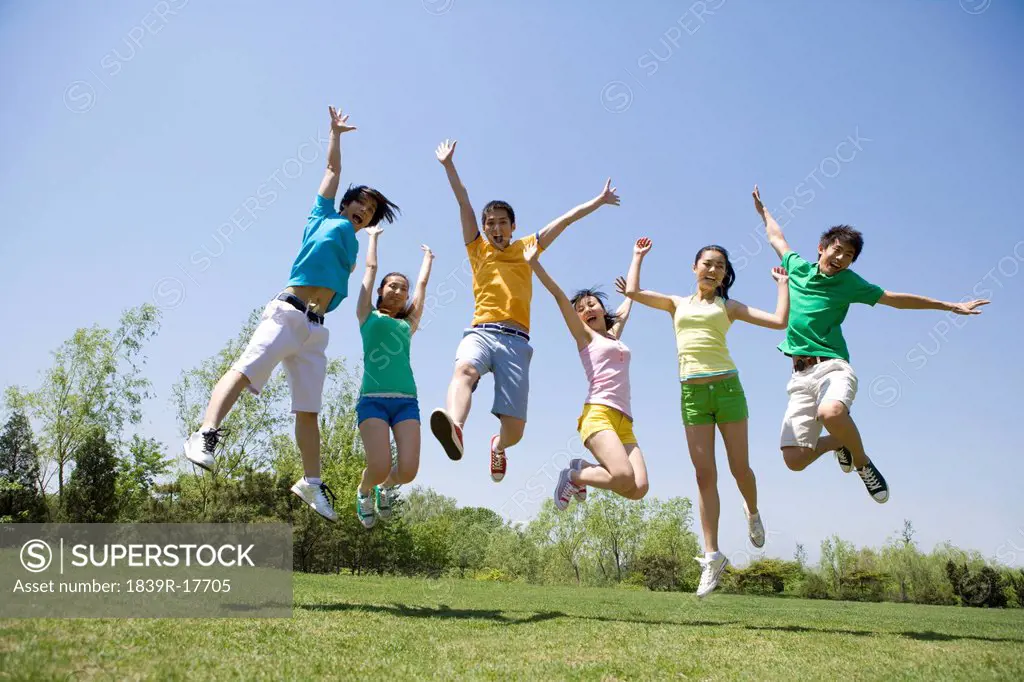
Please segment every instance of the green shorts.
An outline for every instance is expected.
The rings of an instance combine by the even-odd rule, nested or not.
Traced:
[[[732,374],[716,382],[701,384],[693,384],[681,383],[681,407],[683,423],[687,426],[736,422],[748,419],[748,409],[744,391],[737,373]]]

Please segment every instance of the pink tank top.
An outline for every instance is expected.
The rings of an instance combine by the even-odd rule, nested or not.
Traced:
[[[601,336],[596,334],[591,343],[579,352],[589,383],[589,390],[585,403],[604,405],[618,410],[631,419],[629,372],[630,352],[627,346],[620,341]]]

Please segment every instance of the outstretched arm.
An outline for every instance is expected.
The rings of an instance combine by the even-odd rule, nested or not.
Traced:
[[[426,290],[430,275],[434,255],[429,246],[424,244],[420,246],[424,253],[423,260],[421,266],[420,272],[418,277],[408,318],[411,326],[411,333],[415,333],[419,327],[426,297]]]
[[[327,199],[334,200],[339,186],[341,170],[341,160],[340,137],[342,133],[357,129],[347,124],[348,115],[342,115],[341,111],[330,105],[329,110],[331,122],[327,159],[327,167],[319,189],[318,194]]]
[[[615,312],[616,322],[609,331],[612,336],[616,339],[621,339],[622,334],[632,308],[633,300],[627,296]],[[625,278],[619,277],[615,280],[616,291],[625,297],[626,294],[626,282]]]
[[[793,249],[789,247],[781,228],[765,206],[764,206],[760,197],[758,187],[755,185],[752,195],[754,200],[755,208],[760,216],[765,225],[767,239],[780,258]]]
[[[727,310],[731,320],[741,320],[755,325],[773,329],[785,329],[788,324],[789,304],[788,275],[784,268],[776,266],[772,269],[771,273],[777,284],[778,292],[776,311],[771,314],[756,308],[749,307],[737,301],[730,299],[727,303]]]
[[[628,273],[624,294],[630,299],[653,308],[667,311],[674,314],[676,306],[673,297],[653,291],[640,290],[640,271],[643,259],[652,247],[653,243],[649,238],[642,237],[634,244],[634,255]]]
[[[549,248],[551,244],[568,226],[595,211],[604,204],[619,205],[620,201],[619,196],[615,194],[616,188],[611,187],[609,177],[601,193],[593,199],[574,208],[542,228],[538,234],[538,240],[542,250]]]
[[[975,309],[988,304],[990,300],[980,299],[959,303],[945,302],[918,295],[885,291],[882,296],[878,299],[878,303],[899,309],[920,309],[943,310],[962,315],[977,315],[983,311]]]
[[[476,239],[479,233],[479,229],[474,211],[470,202],[468,192],[462,183],[454,165],[453,156],[457,140],[444,140],[435,151],[436,157],[445,169],[448,180],[459,205],[460,217],[465,245]]]
[[[379,235],[383,232],[383,228],[377,226],[364,229],[369,236],[366,260],[366,266],[356,306],[357,318],[361,327],[373,310],[372,296],[378,268],[377,255],[377,243]]]
[[[572,304],[564,292],[542,266],[539,261],[539,250],[537,244],[531,241],[530,245],[526,247],[524,254],[525,258],[533,271],[541,282],[555,299],[570,332],[576,341],[579,349],[586,347],[591,342],[591,332],[581,320]]]

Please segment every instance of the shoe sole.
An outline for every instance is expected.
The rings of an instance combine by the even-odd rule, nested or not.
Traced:
[[[433,434],[442,446],[447,456],[453,461],[459,461],[463,455],[462,449],[458,447],[457,436],[452,423],[448,417],[442,410],[438,409],[431,414],[430,421],[430,427]]]
[[[702,599],[706,597],[712,593],[717,587],[723,573],[725,569],[729,564],[728,558],[725,558],[722,565],[720,569],[717,573],[714,578],[714,584],[712,588],[703,594],[697,594],[698,598]]]
[[[296,488],[294,485],[290,490],[290,491],[312,510],[326,520],[333,523],[337,521],[337,517],[333,518],[327,516],[323,514],[312,504],[307,501]]]
[[[207,471],[213,472],[213,466],[208,464],[203,461],[198,461],[191,456],[186,445],[185,450],[185,456],[188,461],[195,465]]]

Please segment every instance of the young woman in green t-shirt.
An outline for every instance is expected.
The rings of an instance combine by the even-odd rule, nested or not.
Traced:
[[[376,292],[376,303],[372,302],[372,290],[377,271],[377,240],[383,228],[369,228],[366,267],[356,307],[363,347],[363,375],[357,407],[357,419],[367,461],[357,490],[356,509],[358,518],[366,528],[373,527],[378,517],[386,519],[391,516],[397,485],[411,482],[417,474],[420,454],[420,418],[416,387],[410,361],[410,343],[422,316],[428,280],[434,255],[428,246],[423,245],[424,256],[411,304],[409,300],[409,280],[404,274],[393,272],[384,276]],[[392,463],[391,442],[392,432],[397,450],[397,463]]]

